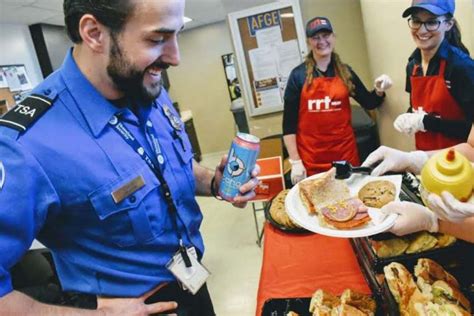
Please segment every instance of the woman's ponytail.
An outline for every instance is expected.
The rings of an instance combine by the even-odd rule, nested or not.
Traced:
[[[470,55],[469,51],[466,46],[462,43],[461,37],[461,33],[459,25],[457,21],[453,18],[452,20],[453,22],[453,26],[448,32],[447,31],[445,36],[448,42],[452,45],[459,48],[460,49],[467,54]]]

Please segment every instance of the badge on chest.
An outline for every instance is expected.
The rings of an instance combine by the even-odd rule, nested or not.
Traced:
[[[111,193],[113,199],[116,204],[120,203],[121,202],[126,198],[137,191],[144,186],[145,186],[145,182],[143,177],[140,175]]]

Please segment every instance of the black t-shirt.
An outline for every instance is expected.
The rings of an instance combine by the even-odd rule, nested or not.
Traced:
[[[284,99],[283,128],[283,135],[296,134],[297,128],[301,93],[306,79],[306,66],[304,62],[292,70],[290,74],[285,92]],[[352,77],[352,81],[355,87],[353,97],[360,105],[366,109],[374,109],[381,105],[384,99],[384,96],[381,97],[376,94],[374,90],[369,92],[355,72],[349,67]],[[320,76],[329,77],[335,77],[335,69],[333,64],[331,61],[326,72],[316,71],[316,68],[313,72],[313,79]]]

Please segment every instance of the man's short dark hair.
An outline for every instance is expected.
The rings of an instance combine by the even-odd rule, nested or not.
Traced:
[[[81,43],[82,39],[79,32],[79,22],[83,15],[90,14],[94,16],[100,23],[109,28],[112,33],[115,34],[119,33],[133,12],[134,4],[132,0],[64,0],[63,8],[67,33],[70,39],[75,43]]]

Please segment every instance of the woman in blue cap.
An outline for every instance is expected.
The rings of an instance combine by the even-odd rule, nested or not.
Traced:
[[[406,91],[410,93],[410,107],[407,113],[401,115],[395,120],[394,125],[397,130],[410,135],[415,134],[416,146],[418,150],[432,150],[445,148],[467,141],[474,119],[474,61],[470,58],[468,49],[463,45],[459,28],[454,16],[455,6],[454,0],[413,0],[412,5],[404,11],[403,17],[408,17],[408,25],[417,48],[410,57],[407,67]]]

